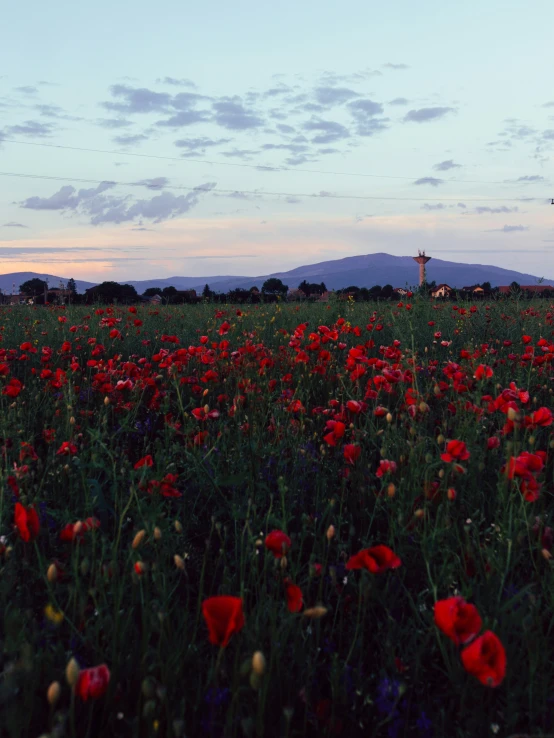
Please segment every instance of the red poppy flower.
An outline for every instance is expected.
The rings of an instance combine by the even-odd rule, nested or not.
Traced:
[[[110,679],[110,672],[106,664],[103,664],[98,666],[86,669],[80,671],[75,687],[75,693],[82,700],[87,702],[90,698],[94,700],[99,698],[106,692]]]
[[[279,530],[274,530],[267,535],[265,541],[265,547],[272,552],[275,558],[281,558],[287,553],[291,546],[291,539],[283,532]]]
[[[290,612],[293,613],[299,612],[303,606],[303,597],[301,588],[294,584],[289,579],[285,579],[284,581],[287,606]]]
[[[531,424],[534,426],[544,427],[552,425],[553,421],[553,417],[552,412],[547,407],[541,407],[531,414]]]
[[[486,631],[462,651],[461,660],[466,671],[476,677],[484,686],[496,687],[500,685],[504,678],[506,670],[506,656],[504,647],[498,637],[492,631]]]
[[[379,461],[379,467],[376,472],[376,477],[380,478],[385,474],[389,472],[395,473],[397,469],[397,465],[396,462],[385,459]]]
[[[7,384],[2,390],[2,394],[12,398],[16,398],[20,393],[23,387],[22,383],[16,378],[11,378]]]
[[[346,564],[346,570],[366,569],[374,574],[381,573],[389,569],[394,569],[400,567],[402,563],[400,558],[388,547],[384,545],[378,545],[371,548],[362,550],[350,558]]]
[[[208,628],[210,643],[223,647],[227,646],[232,635],[238,632],[243,628],[245,621],[242,606],[242,601],[240,597],[226,596],[215,596],[205,600],[202,604],[202,612]]]
[[[493,369],[489,366],[480,364],[477,368],[473,377],[478,380],[482,380],[486,378],[491,378],[493,375]]]
[[[153,459],[151,455],[146,455],[140,459],[135,463],[134,468],[135,470],[140,468],[144,466],[148,467],[152,467],[153,465]]]
[[[15,505],[15,524],[23,541],[28,542],[32,541],[38,536],[39,530],[39,520],[38,515],[34,507],[24,507],[21,503],[17,502]]]
[[[469,643],[479,632],[482,626],[482,620],[475,606],[466,602],[462,597],[457,596],[435,602],[434,611],[434,615],[435,623],[439,629],[457,645]]]
[[[440,455],[442,460],[448,463],[455,461],[461,461],[466,460],[470,457],[470,453],[467,449],[466,445],[463,441],[457,440],[452,440],[447,443],[446,452]]]
[[[75,455],[77,452],[77,447],[73,443],[65,441],[61,445],[55,455]]]
[[[330,446],[335,447],[337,444],[337,440],[343,437],[345,432],[346,428],[345,424],[340,421],[330,420],[326,422],[326,428],[329,432],[324,436],[324,441]]]
[[[346,462],[350,464],[354,465],[357,460],[360,456],[361,452],[361,448],[353,444],[346,444],[343,451]]]

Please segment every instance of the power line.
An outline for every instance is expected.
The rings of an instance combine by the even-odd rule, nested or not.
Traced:
[[[338,194],[273,192],[269,191],[208,188],[204,186],[188,187],[175,185],[170,187],[149,185],[139,182],[119,182],[105,179],[101,180],[29,174],[25,173],[0,172],[0,176],[16,177],[93,184],[109,184],[115,186],[134,186],[147,187],[152,190],[180,190],[192,192],[213,192],[225,194],[249,194],[259,196],[278,196],[333,199],[352,199],[361,200],[431,202],[453,202],[460,201],[461,197],[453,198],[423,198],[380,196],[342,195]],[[469,198],[463,197],[464,202],[490,202],[494,201],[509,202],[520,202],[519,198]]]
[[[51,144],[40,142],[29,142],[3,138],[1,143],[13,143],[21,145],[45,147],[76,151],[107,154],[164,160],[199,163],[214,165],[247,168],[251,168],[261,171],[286,171],[360,177],[413,181],[419,179],[419,177],[398,176],[360,173],[305,169],[294,167],[276,167],[272,166],[208,160],[189,157],[174,157],[113,150],[108,150],[69,146],[57,144]],[[444,183],[499,184],[510,184],[505,181],[470,180],[460,179],[446,179]]]

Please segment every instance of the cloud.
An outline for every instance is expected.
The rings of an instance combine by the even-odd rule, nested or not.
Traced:
[[[295,133],[295,129],[291,126],[286,124],[276,124],[276,129],[280,131],[281,133],[286,134],[291,134]]]
[[[302,200],[301,199],[294,196],[288,196],[285,198],[285,202],[289,204],[298,204],[302,202]]]
[[[434,204],[433,204],[426,203],[421,206],[421,210],[422,209],[427,211],[440,210],[446,209],[446,205],[442,203]]]
[[[467,206],[463,203],[458,201],[457,206],[458,207],[462,209],[467,209]]]
[[[214,118],[215,123],[225,128],[232,130],[246,130],[256,128],[264,125],[264,121],[252,111],[245,108],[238,97],[232,98],[223,98],[212,105],[215,113]]]
[[[140,180],[134,184],[144,186],[150,189],[157,190],[162,189],[168,185],[170,181],[168,178],[162,176],[156,178]]]
[[[544,177],[539,175],[528,175],[526,176],[521,176],[514,180],[504,180],[507,182],[517,182],[526,183],[545,182],[548,180]]]
[[[503,228],[495,229],[490,230],[489,232],[501,232],[506,233],[526,231],[530,230],[529,226],[517,225],[504,225]]]
[[[162,111],[166,112],[171,103],[171,95],[150,90],[146,88],[136,88],[120,84],[110,86],[110,90],[114,98],[119,98],[122,102],[114,102],[110,101],[101,103],[104,108],[121,113],[128,114],[143,114]]]
[[[317,143],[321,144],[330,143],[350,137],[350,134],[345,126],[335,122],[312,118],[310,121],[304,123],[302,127],[307,131],[320,131],[319,134],[312,138],[312,143]]]
[[[367,99],[363,99],[350,102],[348,106],[352,113],[355,117],[363,119],[377,115],[383,114],[383,104]]]
[[[380,65],[384,68],[386,68],[394,70],[405,70],[410,68],[407,64],[401,63],[391,63],[389,62],[382,65]]]
[[[60,188],[60,190],[48,198],[42,198],[35,196],[28,198],[20,203],[20,207],[37,210],[59,210],[74,209],[79,205],[79,200],[74,194],[76,191],[74,187],[68,185]]]
[[[187,212],[198,203],[201,193],[208,192],[215,187],[217,183],[213,182],[197,187],[186,195],[175,196],[167,191],[153,197],[149,200],[139,200],[129,206],[124,203],[120,203],[95,215],[91,219],[91,225],[99,225],[103,223],[120,223],[140,218],[148,219],[155,223],[159,223],[165,220],[174,218]]]
[[[24,228],[29,228],[29,226],[16,222],[11,221],[6,223],[5,224],[4,222],[3,227]]]
[[[132,145],[140,143],[146,140],[148,140],[148,136],[144,134],[138,134],[134,135],[125,135],[117,136],[113,138],[113,142],[125,146]]]
[[[53,134],[54,130],[52,124],[48,123],[42,123],[30,120],[23,123],[7,127],[4,131],[10,135],[23,135],[31,137],[47,137]]]
[[[179,148],[186,149],[185,154],[192,153],[203,153],[205,149],[232,142],[231,138],[212,139],[205,137],[200,138],[178,139],[173,143]]]
[[[329,106],[341,104],[355,97],[359,97],[359,94],[347,88],[341,87],[322,86],[315,89],[315,98],[320,105]]]
[[[156,125],[160,127],[169,127],[174,128],[185,127],[196,123],[208,121],[209,120],[209,116],[206,111],[184,110],[173,115],[169,118],[165,120],[157,121]]]
[[[134,122],[124,119],[97,119],[96,124],[101,127],[111,129],[117,129],[127,127],[134,125]]]
[[[157,84],[163,84],[175,86],[181,86],[195,88],[197,87],[195,83],[190,80],[186,79],[179,79],[171,77],[167,77],[155,79]]]
[[[65,113],[63,109],[59,106],[48,104],[37,104],[33,107],[43,116],[58,119],[62,119],[75,121],[79,121],[83,120],[81,117],[69,115]]]
[[[543,130],[542,137],[543,139],[548,140],[554,140],[554,129],[549,129],[544,131]]]
[[[35,95],[37,92],[37,88],[34,86],[22,86],[14,88],[14,91],[19,92],[23,94],[30,95]]]
[[[444,180],[431,177],[424,177],[417,180],[412,184],[417,185],[429,185],[434,187],[438,186],[444,182]]]
[[[542,107],[547,108],[554,107],[554,100],[552,101],[550,101],[542,105]]]
[[[155,229],[152,229],[144,227],[135,227],[130,229],[130,230],[135,231],[141,231],[156,232]]]
[[[404,116],[404,122],[416,122],[420,123],[438,119],[443,117],[450,112],[455,112],[455,109],[451,107],[428,107],[430,108],[412,109]]]
[[[462,165],[454,163],[454,162],[451,158],[450,160],[446,160],[439,163],[433,166],[433,169],[440,171],[447,171],[454,168],[460,168]]]
[[[60,190],[48,198],[31,197],[19,203],[20,207],[28,209],[39,210],[75,210],[82,202],[93,198],[116,185],[112,182],[104,181],[95,188],[76,190],[73,186],[67,185],[60,188]]]
[[[480,214],[486,214],[484,213],[493,214],[507,213],[518,212],[518,206],[511,207],[503,206],[495,207],[479,206],[475,208],[475,213]]]
[[[274,97],[282,94],[286,94],[292,92],[292,88],[286,85],[280,85],[282,86],[270,88],[263,93],[263,97]]]
[[[356,133],[361,136],[371,136],[378,132],[387,128],[388,118],[376,118],[375,115],[380,115],[383,111],[383,104],[367,99],[363,99],[350,102],[348,107],[357,124]]]
[[[387,103],[390,105],[405,105],[409,104],[409,100],[403,97],[397,97]]]
[[[235,150],[222,152],[222,155],[228,158],[237,158],[245,160],[249,160],[257,153],[255,150],[241,149],[233,149]]]

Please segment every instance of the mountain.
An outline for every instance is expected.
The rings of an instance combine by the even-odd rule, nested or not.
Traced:
[[[119,280],[134,286],[139,294],[151,287],[161,289],[171,285],[179,289],[195,289],[199,294],[207,283],[215,292],[226,292],[232,289],[256,286],[260,289],[264,281],[271,277],[277,277],[291,288],[296,288],[304,279],[309,282],[324,283],[328,289],[338,289],[350,286],[367,287],[390,284],[394,287],[416,286],[418,282],[419,268],[411,256],[394,256],[384,253],[378,253],[349,257],[302,266],[291,270],[253,277],[237,276],[215,276],[195,277],[177,276],[169,278],[142,280]],[[489,265],[456,263],[432,257],[427,266],[427,280],[446,284],[456,288],[488,282],[493,286],[508,285],[515,281],[521,285],[536,285],[542,277]],[[59,286],[60,277],[29,272],[0,275],[0,287],[5,291],[11,291],[13,282],[18,286],[23,282],[34,277],[48,280],[51,287]],[[97,283],[76,280],[78,291],[81,292]],[[554,280],[543,279],[541,284],[554,286]]]
[[[0,274],[0,289],[7,294],[12,294],[13,285],[15,284],[15,291],[18,292],[19,286],[30,279],[37,278],[46,281],[51,288],[58,288],[61,280],[65,285],[69,279],[65,277],[61,277],[49,274],[45,274],[33,272],[15,272],[17,273]],[[81,293],[90,287],[94,286],[95,282],[89,282],[81,280],[75,280],[77,291]]]

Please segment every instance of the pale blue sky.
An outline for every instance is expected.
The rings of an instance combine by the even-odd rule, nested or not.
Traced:
[[[554,194],[554,92],[551,55],[554,8],[553,2],[347,2],[204,2],[197,7],[184,2],[74,2],[29,0],[3,8],[0,60],[0,172],[57,177],[51,180],[0,176],[0,273],[32,269],[93,280],[235,273],[253,276],[317,261],[380,251],[404,256],[423,248],[438,258],[502,265],[554,279],[554,208],[546,203]],[[324,195],[314,198],[243,194],[246,190]],[[98,153],[31,145],[36,143],[122,152]],[[344,199],[325,197],[324,193],[405,199]],[[325,172],[387,175],[390,179],[329,174]],[[285,171],[261,171],[256,165],[289,168]],[[173,157],[164,160],[128,154]],[[218,191],[233,190],[233,198]]]

